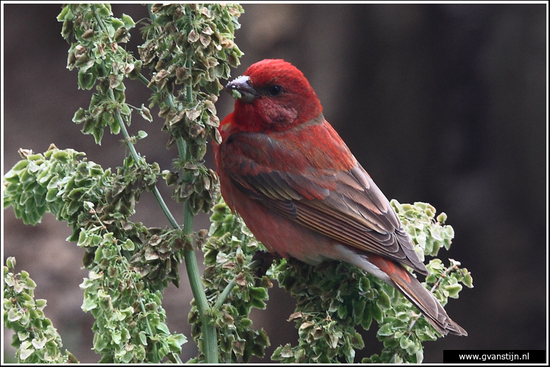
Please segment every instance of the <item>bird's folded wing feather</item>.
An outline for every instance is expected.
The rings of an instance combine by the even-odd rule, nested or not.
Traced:
[[[243,192],[284,216],[340,242],[360,250],[377,254],[409,266],[426,275],[427,270],[414,251],[412,244],[386,198],[367,173],[358,163],[341,140],[325,146],[342,146],[342,152],[327,152],[306,137],[289,135],[287,130],[284,140],[278,139],[276,134],[246,133],[233,134],[221,147],[222,163],[234,184]],[[322,138],[331,139],[335,133],[331,127],[327,135]],[[316,132],[316,137],[323,133],[322,126],[320,131]]]

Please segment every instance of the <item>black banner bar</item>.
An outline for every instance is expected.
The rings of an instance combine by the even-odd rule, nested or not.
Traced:
[[[491,363],[495,364],[508,363],[547,363],[547,353],[543,350],[443,350],[443,363]]]

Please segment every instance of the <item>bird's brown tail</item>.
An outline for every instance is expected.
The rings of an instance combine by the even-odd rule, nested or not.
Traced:
[[[446,336],[448,333],[460,336],[468,336],[467,332],[449,317],[443,307],[427,289],[423,287],[421,283],[404,268],[400,265],[387,261],[378,261],[369,257],[370,260],[390,277],[393,286],[401,292],[408,299],[425,315],[427,319],[441,335]]]

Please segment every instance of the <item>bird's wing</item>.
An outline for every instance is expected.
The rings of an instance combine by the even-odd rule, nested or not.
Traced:
[[[220,147],[222,163],[234,184],[243,192],[284,216],[340,242],[363,251],[374,253],[409,266],[426,275],[427,270],[414,251],[412,243],[386,198],[367,173],[358,163],[332,128],[328,126],[317,126],[316,134],[289,134],[287,130],[283,138],[276,134],[248,133],[233,133]],[[318,138],[326,144],[319,145]],[[316,141],[307,137],[314,136]]]

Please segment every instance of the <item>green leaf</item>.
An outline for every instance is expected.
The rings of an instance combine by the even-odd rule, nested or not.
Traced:
[[[88,312],[98,307],[97,301],[96,299],[89,296],[87,297],[85,297],[81,308],[84,312]],[[92,284],[89,285],[92,286]]]
[[[453,284],[445,286],[445,288],[449,293],[449,297],[456,298],[458,298],[458,295],[461,290],[462,290],[462,286],[461,285],[457,283],[458,284]]]
[[[6,259],[6,266],[10,269],[11,269],[15,268],[16,264],[16,258],[12,256],[11,256]]]
[[[387,294],[384,290],[380,290],[379,293],[378,303],[382,309],[389,309],[391,306],[391,302],[389,297]]]
[[[347,317],[347,306],[344,304],[340,304],[337,309],[337,313],[339,318],[344,319]]]
[[[470,273],[465,269],[462,269],[466,272],[465,273],[464,277],[462,281],[467,287],[472,288],[473,286],[473,279]]]
[[[19,350],[19,358],[22,362],[23,361],[27,360],[35,351],[36,350],[32,347],[32,343],[28,341],[26,341],[21,344],[21,346]]]
[[[100,333],[96,332],[94,335],[93,342],[93,350],[99,353],[107,347],[109,343],[108,339],[103,335]]]
[[[123,21],[125,28],[130,29],[134,28],[135,24],[131,16],[128,15],[123,13],[121,17],[122,22]]]
[[[129,251],[133,251],[135,248],[134,242],[132,240],[128,239],[122,244],[122,248],[125,250]]]
[[[114,29],[118,29],[119,27],[124,26],[125,23],[123,21],[116,18],[111,18],[111,22],[110,22]]]
[[[140,331],[138,334],[140,342],[143,345],[147,345],[147,336],[145,332],[144,331]]]
[[[89,90],[92,89],[95,84],[96,80],[96,75],[95,75],[91,72],[81,70],[78,74],[78,84],[81,89]],[[76,121],[75,122],[76,114],[73,118],[74,123],[80,123],[83,121],[81,118]]]
[[[156,325],[157,330],[161,331],[166,334],[170,334],[170,332],[166,324],[162,323],[158,323],[160,324]]]
[[[122,339],[121,336],[121,331],[119,330],[115,330],[111,335],[112,341],[116,344],[120,344]]]
[[[381,326],[377,333],[380,336],[389,336],[394,334],[394,332],[392,329],[390,324],[385,324]]]
[[[23,313],[19,310],[14,308],[10,308],[8,312],[7,318],[9,322],[15,322],[19,320],[23,317]]]
[[[378,304],[373,304],[371,308],[372,312],[372,317],[380,323],[382,322],[383,316],[382,317],[383,313],[382,310]]]

